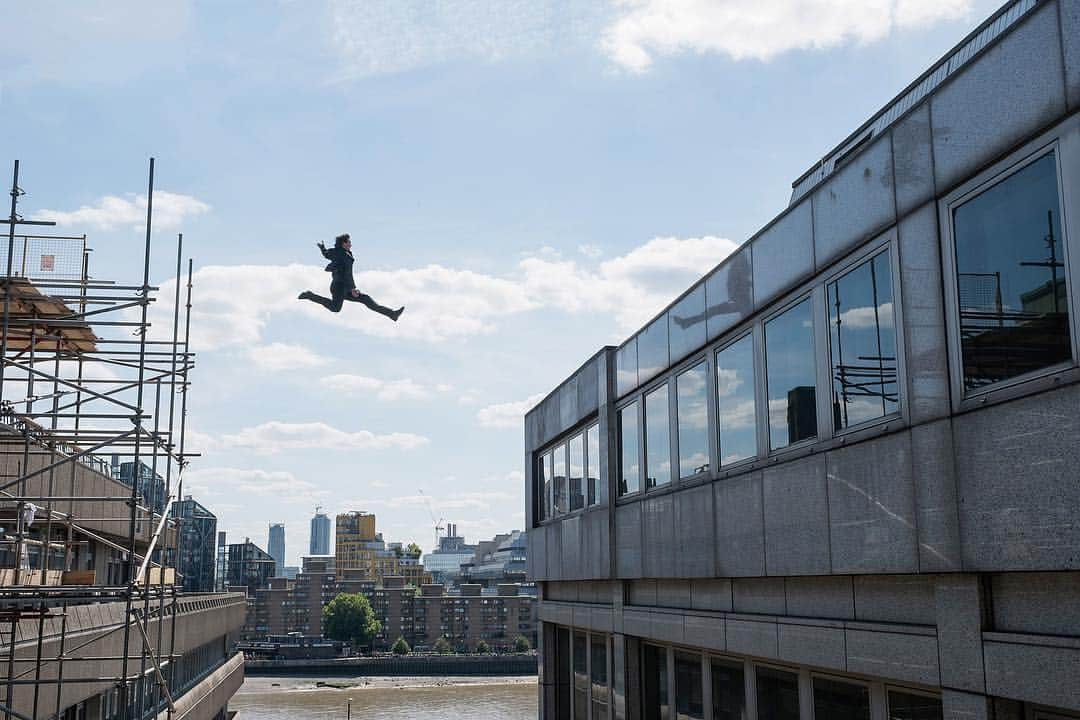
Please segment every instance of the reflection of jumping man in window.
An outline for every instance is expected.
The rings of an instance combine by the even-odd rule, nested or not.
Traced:
[[[717,272],[726,272],[726,299],[715,303],[711,298],[706,297],[706,307],[705,312],[683,317],[673,314],[672,319],[680,328],[685,329],[719,315],[748,314],[752,307],[752,289],[751,270],[745,250],[737,253]]]

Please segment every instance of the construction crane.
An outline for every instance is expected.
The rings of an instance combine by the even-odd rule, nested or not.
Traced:
[[[442,524],[445,519],[441,517],[437,520],[436,520],[430,499],[421,488],[417,491],[424,499],[429,515],[434,527],[435,538],[433,550],[438,550],[440,533],[445,528]]]

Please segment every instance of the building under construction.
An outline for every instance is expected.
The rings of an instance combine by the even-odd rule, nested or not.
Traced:
[[[49,219],[25,220],[19,215],[19,164],[15,162],[5,240],[0,242],[2,317],[0,328],[0,596],[0,715],[4,718],[122,719],[151,718],[219,719],[229,717],[227,702],[243,680],[243,656],[232,651],[244,620],[245,598],[237,593],[183,593],[183,579],[174,567],[184,548],[183,514],[175,510],[191,453],[185,451],[185,420],[194,356],[190,351],[191,261],[184,268],[181,235],[175,245],[176,279],[172,294],[150,285],[154,167],[150,160],[145,237],[135,242],[129,257],[141,256],[142,275],[133,281],[106,279],[100,268],[91,268],[87,237],[56,234]]]

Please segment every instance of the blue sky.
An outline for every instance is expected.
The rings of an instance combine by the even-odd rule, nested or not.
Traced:
[[[174,235],[181,230],[196,267],[194,337],[199,356],[191,399],[190,431],[203,455],[188,473],[189,490],[219,515],[220,528],[265,545],[268,522],[286,522],[289,564],[307,550],[308,519],[317,503],[333,513],[356,508],[376,512],[387,540],[434,542],[424,496],[472,541],[523,525],[521,414],[602,345],[623,339],[787,205],[791,182],[994,10],[998,3],[981,0],[621,0],[613,2],[345,0],[260,2],[57,2],[8,7],[8,24],[21,30],[0,47],[0,146],[7,161],[22,161],[23,214],[55,217],[64,231],[89,234],[96,274],[125,281],[139,278],[147,158],[157,158],[154,277],[169,298]],[[324,291],[328,279],[313,243],[347,231],[354,236],[359,285],[384,304],[408,308],[397,326],[355,305],[336,316],[294,298],[302,288]]]

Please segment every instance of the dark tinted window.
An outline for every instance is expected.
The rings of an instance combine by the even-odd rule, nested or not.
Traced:
[[[758,711],[758,720],[800,720],[799,704],[798,678],[795,673],[769,668],[756,667],[756,688]]]
[[[679,375],[676,382],[677,390],[678,446],[680,477],[687,477],[709,470],[708,423],[708,402],[707,398],[708,374],[706,363],[702,362]]]
[[[607,708],[609,700],[607,650],[607,642],[605,637],[593,635],[591,639],[591,669],[592,691],[592,718],[602,719],[607,717]]]
[[[831,403],[835,429],[845,428],[898,412],[898,396],[896,347],[889,253],[880,253],[827,285],[829,319],[832,392]]]
[[[756,406],[754,376],[753,337],[748,335],[717,353],[717,383],[719,438],[719,455],[721,465],[755,457],[758,453],[756,430]]]
[[[765,323],[766,375],[770,444],[771,449],[778,449],[816,436],[816,400],[812,310],[812,302],[807,299]]]
[[[717,659],[712,659],[712,690],[713,720],[745,720],[745,690],[743,666],[739,663]]]
[[[865,686],[814,677],[813,684],[814,708],[814,717],[832,720],[870,720],[870,704],[869,689]]]
[[[589,679],[587,671],[588,653],[588,640],[585,634],[576,631],[573,637],[573,665],[574,707],[575,717],[583,718],[587,717],[588,701],[588,687]]]
[[[888,720],[941,720],[943,716],[941,698],[918,695],[900,691],[888,690]]]
[[[668,714],[667,649],[645,644],[642,651],[642,676],[641,681],[642,701],[643,720],[669,720]]]
[[[641,485],[641,471],[638,452],[639,446],[639,436],[637,406],[636,401],[619,410],[619,434],[620,456],[619,495],[640,491]]]
[[[1063,242],[1058,193],[1056,156],[1050,152],[953,210],[954,231],[964,386],[971,390],[1066,361],[1071,357]]]
[[[669,483],[671,479],[671,458],[668,395],[668,385],[663,385],[645,396],[646,458],[646,487],[649,488]]]
[[[540,484],[542,496],[542,518],[550,518],[552,515],[552,455],[550,452],[543,455],[540,462]]]
[[[676,651],[675,656],[676,720],[704,720],[702,662],[700,656]]]

